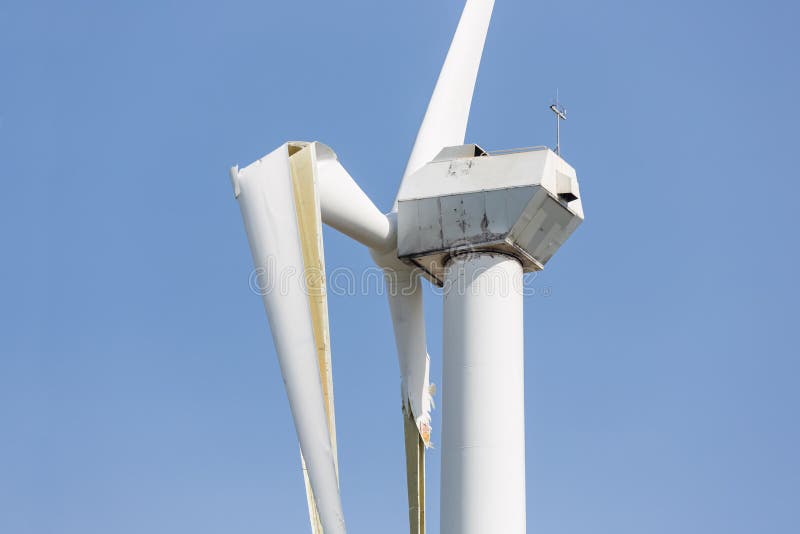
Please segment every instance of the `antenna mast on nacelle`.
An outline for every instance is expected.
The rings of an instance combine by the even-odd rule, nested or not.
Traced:
[[[567,111],[564,106],[560,104],[558,97],[558,90],[557,95],[554,103],[550,107],[556,116],[557,135],[556,136],[556,145],[555,150],[556,154],[560,155],[560,122],[567,119]]]

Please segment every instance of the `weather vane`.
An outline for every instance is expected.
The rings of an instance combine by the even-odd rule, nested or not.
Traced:
[[[567,119],[567,110],[560,104],[557,90],[557,95],[554,103],[550,107],[556,116],[557,135],[556,146],[555,150],[556,154],[560,155],[560,122]]]

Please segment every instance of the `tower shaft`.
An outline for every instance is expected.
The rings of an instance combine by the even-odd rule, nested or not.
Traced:
[[[454,257],[447,266],[444,303],[443,414],[441,497],[441,534],[482,534],[493,532],[508,534],[524,534],[526,529],[524,408],[523,321],[522,264],[513,257],[495,253],[479,253]]]

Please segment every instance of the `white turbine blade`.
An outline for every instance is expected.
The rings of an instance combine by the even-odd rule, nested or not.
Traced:
[[[359,242],[372,249],[383,250],[393,246],[393,229],[389,220],[374,204],[357,184],[337,159],[336,154],[328,147],[320,143],[314,143],[317,152],[321,210],[323,222]]]
[[[289,143],[289,149],[295,205],[304,261],[305,273],[304,281],[314,328],[318,363],[334,460],[338,475],[338,457],[334,408],[331,357],[325,267],[317,167],[317,145],[306,143]],[[306,463],[301,450],[301,458],[312,534],[324,534]]]
[[[429,358],[426,347],[421,281],[415,274],[410,276],[399,276],[394,283],[389,283],[389,300],[401,370],[402,384],[405,452],[406,456],[409,525],[411,534],[425,534],[425,448],[430,446],[432,396],[429,381]],[[390,279],[396,277],[397,273],[389,274]]]
[[[397,294],[389,294],[389,301],[401,373],[405,407],[413,419],[426,446],[430,446],[432,397],[429,379],[430,359],[427,351],[422,294],[421,280],[414,274],[415,281],[408,283],[402,281],[398,283],[399,289]]]
[[[427,352],[421,280],[417,273],[398,260],[395,249],[384,253],[371,252],[375,261],[384,270],[402,380],[401,392],[402,398],[406,459],[410,534],[425,534],[425,448],[430,446],[432,397],[432,387],[429,382],[430,359]]]
[[[384,271],[402,382],[403,408],[411,414],[426,445],[430,446],[431,418],[431,411],[433,407],[432,388],[429,381],[430,359],[427,351],[423,301],[422,280],[417,272],[396,258],[396,249],[383,253],[372,252],[373,259]]]
[[[302,149],[296,145],[284,145],[272,153],[242,170],[232,169],[231,175],[247,233],[262,294],[311,488],[321,524],[326,534],[345,534],[345,529],[338,483],[332,412],[332,391],[330,387],[329,355],[321,358],[320,339],[327,334],[327,311],[323,322],[318,318],[323,311],[314,301],[314,291],[307,291],[306,281],[315,277],[324,279],[324,273],[314,273],[313,269],[321,267],[321,254],[316,265],[310,250],[321,250],[321,242],[313,243],[314,230],[310,229],[309,211],[319,209],[313,197],[307,194],[308,184],[294,180],[297,173],[306,173],[315,166],[313,152],[305,159],[290,161],[290,151],[297,152]]]
[[[467,0],[464,10],[431,99],[404,174],[403,179],[412,174],[434,158],[443,147],[464,145],[466,131],[473,94],[481,59],[494,5],[494,0]],[[397,199],[393,209],[397,209]]]

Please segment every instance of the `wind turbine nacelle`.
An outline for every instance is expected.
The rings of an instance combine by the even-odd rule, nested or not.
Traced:
[[[446,148],[432,161],[405,180],[398,196],[398,256],[404,261],[422,269],[433,283],[443,285],[446,263],[452,256],[473,252],[495,252],[513,256],[521,262],[525,272],[540,271],[584,219],[576,172],[561,157],[546,147],[487,153],[475,144]]]

